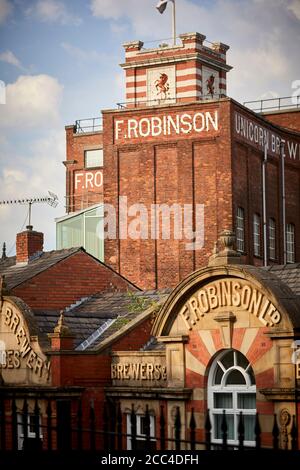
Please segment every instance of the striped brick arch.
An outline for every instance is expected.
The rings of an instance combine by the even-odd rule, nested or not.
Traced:
[[[207,322],[212,320],[211,313],[234,311],[236,318],[234,323],[232,341],[238,346],[251,342],[249,335],[253,334],[240,329],[239,321],[244,309],[240,306],[222,306],[222,308],[215,308],[208,311],[199,307],[200,312],[187,320],[179,322],[179,317],[188,317],[183,309],[193,296],[197,296],[200,290],[215,283],[219,283],[223,280],[249,286],[252,290],[262,294],[264,300],[272,304],[274,312],[272,313],[274,321],[267,315],[259,321],[264,305],[263,301],[257,310],[253,302],[251,303],[252,313],[258,320],[257,326],[252,322],[251,329],[256,326],[259,330],[264,326],[272,332],[286,330],[292,331],[300,326],[300,319],[298,313],[298,305],[295,294],[273,274],[253,266],[232,265],[228,266],[216,266],[199,269],[183,280],[173,291],[162,308],[153,325],[152,334],[157,337],[172,335],[176,328],[177,333],[190,335],[193,330],[210,329]],[[213,344],[221,346],[219,333],[211,333],[213,338]],[[279,313],[281,319],[275,318],[275,310]],[[212,329],[216,329],[214,322]]]
[[[193,390],[192,398],[186,408],[188,414],[193,407],[198,427],[197,434],[199,440],[204,439],[203,425],[207,408],[207,388],[208,376],[212,362],[221,351],[231,349],[241,352],[248,360],[254,372],[257,393],[256,410],[261,414],[263,425],[263,440],[266,445],[270,443],[273,414],[286,405],[264,397],[264,391],[287,386],[284,375],[293,377],[292,364],[277,364],[281,361],[287,361],[291,341],[294,330],[297,326],[297,309],[294,294],[274,276],[250,266],[226,266],[205,268],[195,272],[179,284],[170,296],[157,317],[151,333],[167,344],[166,337],[172,338],[172,349],[177,338],[184,343],[184,386]],[[285,348],[285,352],[280,356],[280,351]],[[166,364],[170,370],[173,364]],[[291,340],[286,340],[287,335],[291,336]],[[290,369],[285,375],[284,368]]]

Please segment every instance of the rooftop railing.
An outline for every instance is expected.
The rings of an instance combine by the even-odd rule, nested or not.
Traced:
[[[274,111],[279,110],[288,109],[295,109],[300,108],[300,95],[296,96],[280,97],[265,99],[261,100],[247,101],[242,104],[247,107],[253,111],[258,112]]]
[[[102,122],[102,118],[100,117],[92,117],[94,118],[89,118],[78,120],[75,121],[75,134],[90,133],[102,131],[103,127]]]

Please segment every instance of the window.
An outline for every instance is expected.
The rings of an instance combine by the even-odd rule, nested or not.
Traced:
[[[276,259],[276,224],[274,219],[270,217],[269,222],[269,258],[273,260]]]
[[[36,440],[36,416],[33,414],[29,413],[27,416],[27,446],[30,450],[30,446],[29,448],[31,441],[34,444]],[[22,412],[17,414],[18,434],[18,450],[22,450],[24,447],[24,429],[23,416]],[[39,439],[41,440],[43,437],[42,433],[41,420],[41,416],[39,416],[38,429],[39,427]]]
[[[80,246],[82,246],[92,255],[102,261],[104,260],[104,222],[103,205],[99,205],[98,207],[80,212],[75,215],[64,217],[60,220],[57,221],[56,229],[57,235],[57,249],[62,249]]]
[[[103,149],[95,149],[91,150],[86,150],[85,153],[85,168],[89,168],[102,167],[103,165]]]
[[[212,442],[217,443],[222,443],[222,428],[223,411],[224,409],[226,418],[228,430],[228,444],[238,444],[238,427],[240,411],[243,415],[245,434],[245,444],[250,445],[254,443],[255,439],[256,393],[255,379],[252,368],[246,357],[238,351],[232,350],[225,350],[214,361],[211,367],[208,380],[208,407],[211,411],[212,431]]]
[[[245,217],[244,216],[244,209],[240,207],[239,206],[237,210],[236,223],[236,235],[237,251],[242,252],[246,251],[245,250],[245,238],[244,221]]]
[[[136,450],[142,450],[146,449],[146,426],[145,415],[137,414],[136,415]],[[151,449],[154,450],[156,449],[155,434],[155,417],[152,415],[150,415],[150,431]],[[129,435],[131,432],[131,414],[127,414],[127,431]],[[127,449],[132,451],[131,439],[130,435],[127,438]]]
[[[261,236],[261,226],[260,215],[258,214],[254,214],[253,221],[253,240],[254,256],[260,256],[261,254],[261,246],[260,242]]]
[[[286,259],[287,263],[294,263],[295,261],[295,228],[294,224],[289,223],[286,227]]]

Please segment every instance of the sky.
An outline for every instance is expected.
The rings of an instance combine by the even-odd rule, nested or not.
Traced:
[[[123,102],[125,93],[123,72],[119,64],[124,61],[123,42],[139,39],[144,42],[144,47],[154,47],[171,36],[171,8],[161,16],[155,8],[157,0],[27,0],[0,0],[0,201],[23,197],[46,196],[48,189],[59,196],[59,205],[55,209],[45,204],[33,205],[32,222],[35,230],[45,232],[45,250],[55,249],[55,218],[65,214],[65,168],[62,163],[65,158],[65,125],[73,124],[77,119],[99,116],[101,109],[115,108],[117,102]],[[204,33],[209,41],[229,44],[228,63],[234,67],[227,77],[228,95],[240,102],[277,96],[290,96],[296,91],[292,88],[300,76],[299,46],[300,42],[300,0],[176,0],[177,20],[177,33],[196,32]],[[8,255],[15,254],[15,235],[26,226],[28,209],[26,205],[0,205],[0,248],[5,241]]]

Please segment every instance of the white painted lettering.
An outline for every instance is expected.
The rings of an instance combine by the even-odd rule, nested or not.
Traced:
[[[116,120],[115,123],[115,132],[116,140],[120,139],[119,138],[119,134],[121,133],[121,124],[125,123],[124,122],[124,120]]]

